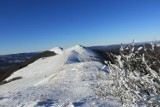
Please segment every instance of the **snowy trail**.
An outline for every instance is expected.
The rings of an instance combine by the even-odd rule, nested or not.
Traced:
[[[96,74],[98,68],[99,69],[100,69],[104,66],[99,62],[91,59],[95,56],[92,52],[91,52],[79,46],[76,46],[58,55],[51,57],[43,59],[39,59],[39,60],[20,70],[15,73],[6,80],[8,80],[18,76],[22,77],[23,78],[0,86],[0,106],[5,107],[81,107],[102,107],[111,106],[116,107],[121,105],[118,102],[114,101],[110,101],[98,99],[96,95],[94,93],[90,85],[94,83],[94,82],[92,78],[91,79],[91,75]]]

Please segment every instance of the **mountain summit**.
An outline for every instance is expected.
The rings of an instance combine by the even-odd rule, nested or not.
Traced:
[[[59,47],[54,47],[54,48],[49,51],[51,51],[55,52],[57,54],[62,54],[63,52],[63,48]]]

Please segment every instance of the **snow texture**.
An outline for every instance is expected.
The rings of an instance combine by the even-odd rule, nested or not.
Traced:
[[[95,53],[88,49],[80,45],[78,45],[71,48],[64,50],[57,47],[52,49],[57,55],[50,57],[40,59],[29,65],[28,66],[17,71],[5,80],[8,81],[18,77],[22,78],[17,80],[10,82],[6,84],[0,85],[0,107],[109,107],[114,107],[121,106],[121,103],[115,100],[107,99],[101,99],[97,97],[92,88],[92,86],[97,79],[92,78],[101,68],[105,69],[103,64],[98,61],[97,58],[98,57]]]

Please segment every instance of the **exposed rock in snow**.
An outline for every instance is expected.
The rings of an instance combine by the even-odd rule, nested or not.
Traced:
[[[54,47],[54,48],[49,51],[51,51],[55,52],[57,54],[62,54],[63,52],[63,48],[59,47]]]

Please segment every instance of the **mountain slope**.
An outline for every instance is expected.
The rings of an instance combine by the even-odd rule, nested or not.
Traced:
[[[111,106],[120,106],[120,102],[114,101],[104,100],[98,99],[92,89],[92,86],[94,83],[95,76],[103,66],[103,64],[99,62],[98,57],[93,51],[89,49],[79,45],[78,45],[68,49],[64,50],[63,49],[63,53],[50,57],[42,58],[19,70],[14,73],[9,77],[5,80],[8,81],[12,80],[15,78],[20,78],[16,80],[0,86],[0,105],[6,107],[13,105],[13,107],[17,106],[22,107],[20,106],[27,107],[35,107],[39,106],[48,107],[52,106],[53,107],[64,107],[83,106],[87,107],[94,106],[104,106],[102,107]]]
[[[6,83],[6,81],[3,80],[7,78],[11,75],[11,74],[18,70],[27,66],[37,60],[41,58],[43,58],[56,55],[54,52],[49,51],[45,51],[43,52],[38,54],[24,61],[13,66],[9,67],[5,69],[0,69],[0,84],[2,84]],[[10,81],[17,79],[22,78],[20,77],[16,78],[15,78],[11,80]],[[9,82],[8,80],[7,83],[8,82]]]

